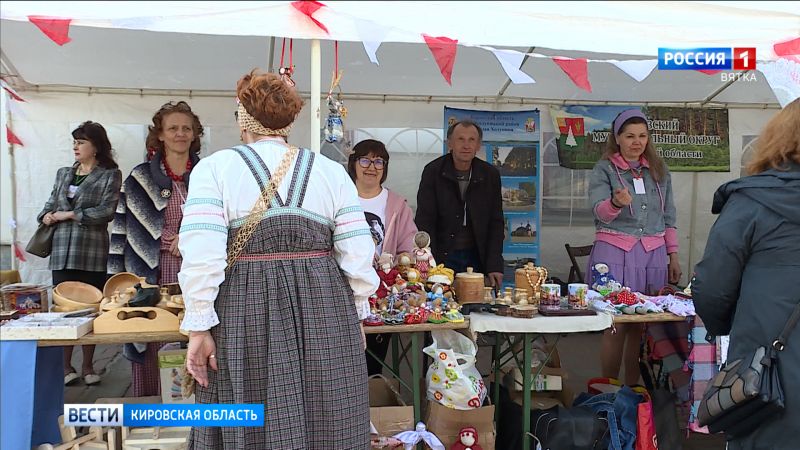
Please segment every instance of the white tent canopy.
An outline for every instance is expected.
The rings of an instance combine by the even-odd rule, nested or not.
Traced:
[[[28,83],[42,86],[63,85],[86,87],[210,91],[230,91],[239,74],[255,66],[268,68],[271,41],[266,36],[352,41],[340,44],[339,67],[346,70],[341,89],[350,94],[468,97],[497,96],[508,79],[494,55],[480,45],[550,56],[583,57],[592,61],[654,59],[659,47],[756,47],[758,61],[774,60],[773,44],[800,35],[800,8],[797,2],[426,2],[331,2],[313,15],[331,31],[327,35],[286,2],[2,2],[2,45],[4,64]],[[589,62],[589,79],[594,88],[592,94],[577,88],[549,58],[533,57],[524,62],[522,69],[538,81],[534,84],[511,85],[503,93],[504,97],[538,99],[658,102],[701,102],[725,84],[719,77],[688,71],[656,71],[640,84],[609,62]],[[442,78],[430,52],[422,42],[422,33],[458,39],[459,45],[451,86]],[[713,101],[727,103],[775,103],[775,98],[762,76],[757,82],[736,82]],[[71,42],[59,48],[28,21],[28,15],[72,18]],[[299,90],[309,92],[309,41],[294,41],[294,59]],[[371,64],[360,41],[367,38],[384,41],[377,53],[381,65]],[[323,91],[333,66],[333,43],[323,42]],[[277,39],[272,64],[277,67],[282,39]]]
[[[69,132],[81,121],[91,119],[106,125],[124,174],[142,160],[147,123],[158,106],[169,100],[188,100],[207,128],[202,147],[206,153],[238,142],[238,129],[233,120],[235,80],[254,67],[279,67],[282,37],[294,38],[295,81],[306,96],[311,89],[310,39],[322,39],[322,91],[326,91],[334,65],[332,40],[339,40],[339,67],[345,71],[341,86],[349,113],[345,123],[355,139],[374,137],[385,140],[393,156],[387,186],[407,197],[413,207],[421,166],[441,152],[442,108],[446,105],[498,110],[540,109],[545,161],[553,130],[546,104],[556,102],[609,102],[727,106],[730,111],[731,173],[674,174],[684,274],[699,260],[713,217],[709,213],[712,191],[721,183],[738,175],[743,147],[777,109],[777,100],[761,72],[755,72],[757,80],[727,83],[718,76],[686,71],[656,71],[639,83],[607,60],[654,60],[659,47],[756,47],[759,62],[774,60],[773,44],[800,36],[800,5],[792,2],[331,2],[313,15],[331,31],[327,36],[287,2],[5,2],[0,3],[0,58],[3,76],[28,102],[13,104],[11,127],[26,145],[15,149],[17,239],[23,246],[36,228],[35,217],[48,197],[54,172],[71,161]],[[542,227],[543,261],[559,275],[568,266],[562,243],[591,243],[594,227],[570,225]],[[459,40],[451,86],[443,79],[421,33]],[[521,69],[536,80],[536,84],[509,84],[508,77],[488,46],[530,54]],[[27,20],[29,15],[71,18],[70,42],[59,47]],[[588,74],[594,92],[580,90],[553,61],[542,55],[589,59]],[[575,177],[553,195],[579,198],[584,179],[552,162],[540,174],[543,184],[555,185],[554,177]],[[297,120],[292,137],[293,144],[308,145],[315,135],[308,106]],[[21,267],[25,281],[44,282],[48,277],[45,261],[32,257]],[[371,63],[360,41],[369,37],[383,42],[376,54],[381,65]],[[3,217],[0,221],[4,243],[8,243],[9,189],[3,184]],[[2,182],[8,183],[9,164],[4,158]]]

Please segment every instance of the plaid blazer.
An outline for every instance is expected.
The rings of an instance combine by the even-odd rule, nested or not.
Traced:
[[[58,170],[54,186],[49,199],[36,219],[41,223],[45,213],[59,211],[74,211],[77,219],[58,222],[55,230],[49,264],[50,270],[75,270],[105,272],[109,253],[109,242],[108,223],[112,221],[118,203],[122,179],[120,170],[97,167],[90,173],[78,188],[71,204],[67,197],[68,189],[74,177],[78,163],[70,167],[64,167]]]

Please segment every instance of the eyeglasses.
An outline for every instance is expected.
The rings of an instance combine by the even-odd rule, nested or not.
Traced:
[[[362,158],[358,158],[358,162],[361,167],[366,169],[370,167],[370,165],[374,165],[376,170],[383,170],[387,162],[380,158],[377,158],[373,160],[365,157],[360,157]]]

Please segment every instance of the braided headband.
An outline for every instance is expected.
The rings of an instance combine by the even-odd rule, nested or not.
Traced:
[[[249,114],[242,103],[239,102],[237,112],[237,119],[239,126],[253,133],[261,135],[270,136],[274,135],[288,137],[291,130],[292,124],[290,124],[283,128],[274,130],[269,128],[264,127],[261,123]]]

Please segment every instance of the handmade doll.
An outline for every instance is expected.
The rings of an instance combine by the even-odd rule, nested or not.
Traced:
[[[400,274],[404,279],[407,279],[407,272],[413,265],[413,261],[412,256],[408,253],[404,252],[397,255],[396,260],[396,268]]]
[[[603,263],[597,263],[592,268],[592,289],[605,296],[612,292],[616,292],[620,291],[622,287],[620,283],[617,282],[611,273],[609,273],[609,268],[607,264]]]
[[[419,271],[423,280],[427,279],[429,267],[436,267],[436,263],[430,249],[430,245],[431,239],[429,234],[424,231],[420,231],[415,234],[414,239],[415,246],[413,250],[413,254],[415,259],[415,266]]]
[[[380,279],[380,284],[376,293],[380,299],[389,295],[399,273],[396,269],[392,268],[393,262],[392,254],[382,253],[379,259],[379,264],[380,268],[377,272]]]
[[[453,444],[450,448],[450,450],[482,450],[482,446],[478,445],[478,435],[477,430],[473,427],[465,427],[460,430],[459,435],[458,441]]]
[[[420,274],[418,270],[414,268],[409,268],[407,272],[406,278],[408,281],[407,285],[407,289],[412,292],[420,292],[424,294],[425,292],[424,284],[420,280]]]
[[[400,440],[404,445],[405,450],[412,450],[416,444],[423,441],[433,450],[446,450],[441,441],[432,433],[427,431],[424,423],[418,422],[414,431],[407,431],[396,434],[394,437]]]

